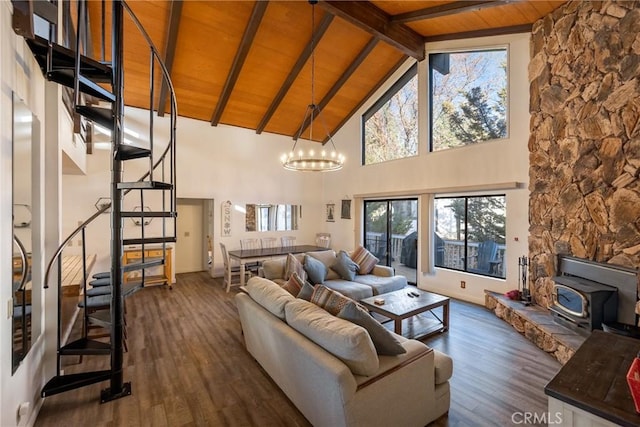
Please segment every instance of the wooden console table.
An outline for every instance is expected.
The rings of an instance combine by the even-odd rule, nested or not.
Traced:
[[[549,415],[562,422],[553,424],[568,426],[592,425],[603,426],[640,426],[640,415],[636,412],[632,397],[626,381],[626,375],[634,358],[640,349],[640,340],[598,330],[594,330],[572,357],[545,387],[545,392],[549,397]]]
[[[145,270],[161,270],[159,271],[153,271],[150,275],[147,271],[145,274],[145,286],[149,285],[166,284],[171,288],[172,284],[172,247],[166,246],[166,257],[163,265],[148,268]],[[142,249],[126,249],[123,253],[123,265],[142,262]],[[144,253],[145,261],[151,261],[155,259],[162,258],[164,254],[162,248],[145,248]],[[124,284],[141,278],[141,271],[124,272]]]

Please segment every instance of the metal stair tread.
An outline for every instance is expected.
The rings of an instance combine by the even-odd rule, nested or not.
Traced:
[[[110,328],[111,324],[111,314],[109,309],[105,309],[103,310],[99,310],[92,313],[88,315],[89,322],[106,328]]]
[[[153,190],[169,190],[173,188],[173,184],[157,181],[137,181],[133,182],[121,182],[117,184],[118,189],[131,189],[142,190],[146,189]]]
[[[95,308],[109,306],[111,301],[111,294],[106,295],[102,295],[93,297],[86,298],[86,302],[87,308]],[[81,308],[84,308],[85,304],[85,300],[81,298],[77,305]]]
[[[144,213],[141,211],[121,211],[121,217],[130,218],[139,218],[144,216],[146,218],[160,218],[158,217],[172,218],[177,216],[175,211],[145,211]]]
[[[134,245],[151,244],[168,243],[172,243],[176,242],[176,236],[168,236],[164,237],[143,238],[145,239],[139,238],[123,239],[123,245]]]
[[[146,257],[144,262],[140,262],[130,263],[122,266],[122,270],[126,272],[145,269],[145,268],[149,268],[162,265],[165,263],[164,257]]]
[[[125,144],[121,144],[118,148],[116,154],[116,160],[128,160],[148,157],[152,154],[150,149]]]
[[[96,81],[100,80],[106,83],[111,81],[112,75],[112,69],[110,65],[93,59],[81,54],[81,74],[91,78],[92,80]],[[52,65],[54,70],[71,69],[75,69],[75,52],[67,48],[56,43],[52,43],[53,51]],[[36,35],[33,39],[26,39],[26,40],[38,63],[43,73],[46,73],[47,67],[48,41],[41,37]]]
[[[107,101],[111,102],[115,102],[115,94],[104,88],[85,76],[81,75],[80,74],[79,78],[81,86],[82,92],[90,91],[92,95]]]
[[[88,119],[93,121],[99,124],[107,129],[112,130],[113,126],[113,121],[112,110],[108,108],[97,107],[91,106],[76,106],[76,112],[77,112]]]
[[[55,376],[45,384],[41,391],[41,397],[46,397],[96,383],[105,381],[110,379],[112,375],[112,370],[103,370],[101,371],[94,371]]]
[[[110,344],[86,338],[82,338],[65,345],[59,349],[59,354],[64,355],[106,355],[111,353],[111,346]]]
[[[84,76],[81,76],[80,81],[80,91],[86,94],[100,99],[106,101],[112,102],[115,100],[115,96],[110,92]],[[63,70],[56,70],[50,71],[47,75],[48,80],[56,82],[72,89],[74,88],[74,77],[75,71],[73,70],[61,69]]]

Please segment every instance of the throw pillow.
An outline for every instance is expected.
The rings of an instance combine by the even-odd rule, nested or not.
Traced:
[[[310,302],[312,295],[314,291],[314,287],[312,284],[307,281],[305,281],[300,291],[297,296],[297,298],[305,300],[309,302]]]
[[[306,280],[306,274],[302,263],[292,254],[288,254],[285,264],[284,280],[288,280],[293,272],[296,272],[302,280]]]
[[[374,267],[379,261],[374,255],[365,248],[363,246],[359,245],[354,251],[351,256],[351,259],[359,266],[358,273],[362,275],[368,274],[372,271]]]
[[[336,259],[336,252],[332,250],[327,250],[323,251],[315,251],[307,252],[306,255],[313,257],[321,261],[327,268],[327,274],[324,280],[330,280],[339,279],[340,277],[337,272],[331,269],[331,265],[332,266]]]
[[[298,296],[305,282],[299,277],[298,273],[294,272],[286,283],[282,285],[282,288],[289,292],[292,296]]]
[[[323,284],[326,277],[327,272],[327,268],[322,262],[317,259],[310,256],[306,256],[304,262],[304,270],[312,284]]]
[[[333,316],[317,306],[305,301],[296,299],[285,306],[287,324],[345,363],[354,374],[368,376],[377,374],[379,367],[379,359],[374,346],[369,335],[365,329],[348,321]]]
[[[341,250],[336,257],[335,262],[331,265],[331,269],[337,272],[342,280],[352,281],[354,280],[359,267],[349,256],[346,252]]]
[[[349,303],[354,301],[351,299],[338,292],[328,288],[323,285],[317,285],[311,297],[310,302],[312,302],[335,316]]]
[[[401,344],[395,336],[368,313],[364,308],[353,302],[348,302],[338,314],[337,317],[347,320],[364,328],[368,331],[378,354],[381,355],[396,355],[406,353],[406,349]]]

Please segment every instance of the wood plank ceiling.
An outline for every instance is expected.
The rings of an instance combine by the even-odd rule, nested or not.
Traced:
[[[556,9],[566,1],[320,1],[315,8],[314,37],[311,28],[312,6],[306,1],[175,1],[139,0],[128,2],[166,60],[177,95],[179,115],[209,122],[214,126],[222,124],[295,137],[300,127],[307,106],[311,101],[311,51],[315,56],[314,101],[322,111],[321,119],[306,128],[300,137],[310,139],[309,130],[313,130],[312,140],[325,141],[328,130],[332,135],[408,57],[424,60],[424,42],[530,31],[532,23]],[[148,109],[149,66],[147,57],[140,53],[148,50],[143,39],[130,21],[125,20],[125,104]],[[94,53],[100,50],[100,2],[88,2]],[[161,116],[167,109],[166,88],[156,84],[156,107]],[[110,8],[107,3],[107,23]]]

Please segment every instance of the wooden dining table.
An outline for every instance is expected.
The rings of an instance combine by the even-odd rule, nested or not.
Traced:
[[[329,250],[324,247],[313,245],[297,245],[291,246],[270,248],[235,250],[228,251],[228,256],[232,259],[236,259],[239,263],[241,268],[240,283],[241,287],[245,285],[245,265],[254,262],[261,262],[268,259],[276,258],[285,256],[290,253],[295,254],[318,251],[324,251]]]

